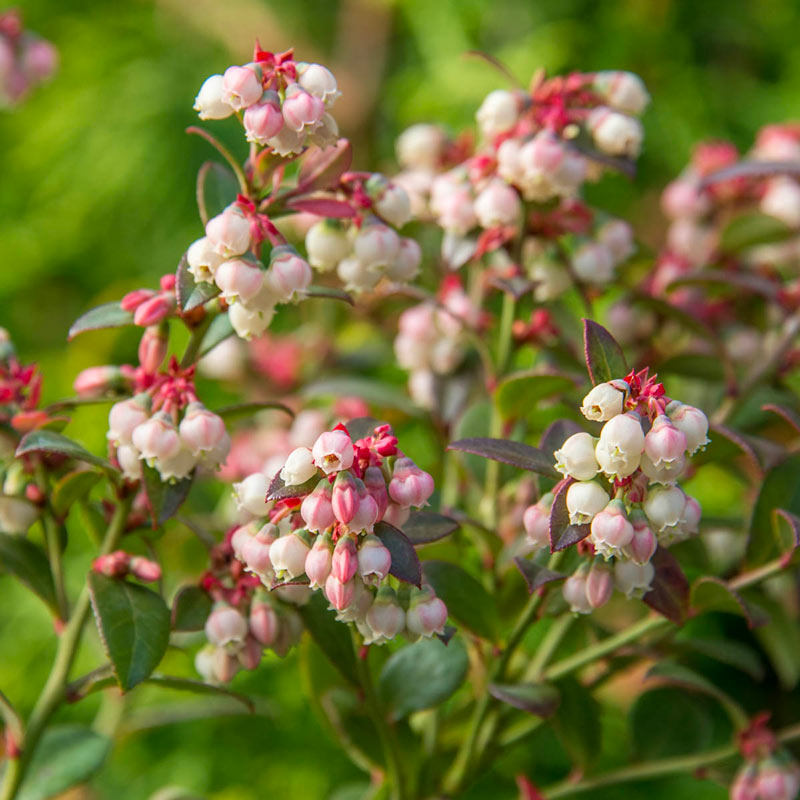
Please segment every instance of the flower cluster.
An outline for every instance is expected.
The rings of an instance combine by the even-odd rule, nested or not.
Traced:
[[[564,593],[573,610],[586,613],[607,602],[614,585],[606,562],[613,559],[617,587],[628,596],[646,593],[654,575],[651,559],[657,548],[681,541],[697,532],[701,513],[700,504],[676,485],[691,455],[707,444],[708,420],[701,410],[666,397],[663,386],[645,369],[620,379],[596,385],[583,400],[581,410],[586,419],[604,423],[598,438],[586,432],[573,433],[555,453],[556,469],[565,476],[566,505],[570,524],[588,526],[584,547],[597,556],[591,568],[585,563],[565,582]],[[549,545],[550,513],[554,495],[547,495],[525,511],[524,523],[528,540],[534,548]],[[608,483],[613,491],[609,496]]]
[[[13,9],[0,13],[0,105],[12,106],[22,101],[31,90],[50,79],[58,68],[58,54],[54,46],[46,40],[24,29],[20,13]]]
[[[93,561],[92,566],[93,570],[108,577],[121,578],[131,575],[144,582],[155,582],[161,580],[162,572],[160,565],[156,562],[140,556],[133,556],[121,549],[108,554],[100,556]]]
[[[340,621],[356,623],[368,643],[382,643],[403,632],[411,639],[443,632],[447,610],[429,587],[407,589],[406,585],[393,586],[389,576],[392,568],[392,554],[375,530],[380,521],[402,528],[413,507],[425,506],[434,489],[432,478],[399,450],[389,425],[378,426],[369,436],[353,441],[345,426],[339,425],[319,436],[311,448],[301,447],[291,452],[271,487],[268,476],[257,472],[234,486],[240,510],[255,518],[238,529],[231,540],[238,559],[269,588],[321,589]]]
[[[800,766],[780,745],[775,735],[768,727],[769,713],[761,713],[752,719],[747,727],[739,733],[739,748],[744,759],[744,763],[737,773],[730,787],[730,800],[794,800],[800,791]]]

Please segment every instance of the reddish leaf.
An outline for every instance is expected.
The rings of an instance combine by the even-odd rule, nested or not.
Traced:
[[[566,502],[566,496],[568,488],[574,481],[570,479],[563,483],[555,495],[550,513],[550,548],[552,553],[562,550],[583,540],[589,535],[591,529],[589,524],[574,524],[570,523]]]
[[[676,624],[682,625],[687,618],[689,603],[689,583],[679,564],[673,555],[666,548],[659,547],[654,554],[652,561],[655,571],[655,575],[649,592],[645,594],[643,599],[646,604]]]
[[[525,580],[529,593],[533,594],[540,587],[552,582],[564,579],[566,575],[551,570],[522,557],[515,557],[514,562]]]
[[[540,474],[552,478],[559,478],[560,474],[554,469],[552,456],[544,453],[539,449],[523,443],[500,439],[480,437],[472,437],[459,440],[448,445],[448,450],[456,450],[476,455]]]
[[[331,188],[338,182],[342,174],[351,168],[352,160],[352,148],[348,140],[340,139],[335,145],[322,149],[313,146],[307,150],[303,157],[298,178],[298,186],[294,193],[299,194],[321,189]]]
[[[771,411],[779,416],[798,433],[800,433],[800,416],[794,410],[773,404],[767,404],[760,407],[765,411]]]
[[[584,319],[584,346],[586,363],[593,385],[619,378],[624,378],[629,371],[622,349],[610,333],[602,326],[592,320]]]
[[[293,200],[287,203],[287,207],[297,211],[309,213],[324,217],[335,218],[346,218],[355,216],[355,211],[348,203],[330,198],[320,197],[310,197]]]

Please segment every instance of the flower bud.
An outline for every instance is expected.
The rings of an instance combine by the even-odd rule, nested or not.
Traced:
[[[603,152],[613,156],[623,156],[635,159],[640,153],[643,136],[642,124],[635,118],[618,112],[606,107],[599,107],[590,112],[587,123],[588,128],[598,148]]]
[[[327,474],[349,469],[353,465],[354,453],[352,441],[347,431],[340,428],[321,434],[313,445],[312,452],[315,464]]]
[[[237,652],[237,656],[240,664],[244,669],[253,670],[257,668],[261,661],[263,648],[261,644],[254,636],[250,635],[245,640],[242,646]]]
[[[356,588],[356,581],[352,580],[346,583],[341,582],[332,572],[325,582],[324,593],[332,607],[338,611],[343,611],[348,608],[354,599]]]
[[[576,249],[572,256],[571,263],[574,274],[581,282],[597,285],[606,284],[612,279],[614,268],[614,259],[609,248],[602,242],[586,242]]]
[[[277,135],[268,140],[267,145],[272,148],[277,155],[284,157],[302,152],[306,138],[305,133],[299,133],[288,126],[285,123]]]
[[[661,413],[654,421],[650,430],[645,437],[644,451],[654,466],[658,467],[663,464],[671,464],[681,459],[687,448],[687,440],[685,434],[672,424],[668,416]]]
[[[376,503],[377,513],[377,519],[382,519],[389,503],[389,497],[385,479],[380,467],[372,466],[365,470],[363,479],[366,490]]]
[[[305,238],[305,245],[309,263],[313,267],[321,271],[327,271],[333,268],[351,252],[351,245],[346,233],[339,222],[335,220],[324,219],[313,225],[308,231]]]
[[[504,181],[496,179],[490,182],[487,187],[482,190],[474,202],[474,210],[479,223],[483,228],[488,229],[500,226],[508,226],[515,225],[519,220],[521,209],[520,197],[515,190]]]
[[[595,455],[595,446],[596,440],[589,434],[585,432],[579,432],[569,437],[560,448],[554,452],[555,464],[557,470],[566,476],[581,481],[591,480],[597,473],[599,468]]]
[[[795,800],[800,790],[800,771],[795,763],[784,759],[780,760],[775,757],[769,757],[759,762],[757,776],[755,782],[755,787],[759,800]]]
[[[639,416],[633,412],[628,412],[614,417],[604,424],[595,453],[598,462],[602,471],[610,478],[624,478],[630,475],[638,468],[644,448],[645,439]]]
[[[611,567],[602,559],[596,558],[593,562],[591,567],[587,576],[585,589],[587,601],[592,608],[596,609],[606,604],[612,595],[614,587],[614,577]]]
[[[210,643],[218,647],[224,647],[230,644],[239,644],[243,642],[248,632],[247,620],[237,609],[226,605],[218,605],[211,613],[205,622],[205,633]]]
[[[247,141],[264,146],[267,141],[277,135],[283,126],[284,122],[279,99],[275,92],[265,92],[260,101],[248,107],[244,113],[243,120]]]
[[[408,610],[406,614],[406,628],[411,635],[429,638],[436,634],[443,634],[448,614],[447,609],[443,601],[437,597],[431,588],[427,585],[419,589],[412,589]]]
[[[156,373],[167,355],[168,347],[168,338],[158,325],[146,329],[140,341],[138,349],[138,358],[141,366],[145,373],[152,374]]]
[[[694,407],[673,400],[667,407],[666,411],[673,425],[686,436],[687,450],[690,455],[694,454],[697,450],[704,447],[709,441],[707,436],[708,430],[708,419],[702,411]]]
[[[587,524],[608,505],[609,497],[605,490],[596,481],[579,481],[570,485],[567,491],[566,502],[571,524]]]
[[[302,484],[308,481],[317,474],[317,471],[310,448],[306,447],[299,447],[292,451],[287,458],[285,464],[280,473],[280,476],[285,485],[297,485]]]
[[[141,479],[143,473],[139,451],[131,445],[119,444],[116,451],[116,457],[125,478],[130,481],[135,481]]]
[[[276,613],[272,606],[264,602],[256,602],[251,605],[249,620],[249,628],[252,635],[261,645],[268,647],[273,644],[277,636],[279,625],[279,621]]]
[[[305,569],[305,562],[311,547],[300,534],[296,531],[277,538],[270,546],[270,559],[277,576],[281,578],[294,578],[303,574]]]
[[[262,97],[262,87],[260,77],[256,73],[256,68],[249,66],[231,66],[224,72],[222,84],[222,100],[231,106],[233,110],[238,111],[246,108],[257,102]]]
[[[800,227],[800,186],[796,179],[786,176],[778,176],[767,181],[766,188],[760,202],[760,209],[763,213],[776,218],[792,228]]]
[[[332,491],[329,482],[323,478],[316,487],[302,502],[300,512],[307,528],[312,532],[321,532],[332,526],[336,520],[332,506]]]
[[[273,248],[267,279],[274,294],[282,301],[287,302],[292,300],[309,286],[313,276],[311,266],[291,248]]]
[[[518,101],[514,93],[510,91],[497,89],[491,92],[485,97],[476,114],[476,120],[485,138],[490,139],[513,128],[517,122],[520,110]]]
[[[623,379],[597,384],[583,399],[581,411],[584,416],[590,420],[605,422],[622,413],[629,388],[628,384]]]
[[[117,445],[121,444],[128,445],[132,444],[132,434],[137,427],[149,419],[149,412],[148,408],[149,398],[145,395],[138,395],[132,398],[114,403],[109,412],[109,429],[107,435],[108,440]]]
[[[217,268],[223,262],[223,257],[216,252],[209,237],[204,236],[191,244],[187,250],[186,257],[189,271],[198,282],[212,282]]]
[[[346,585],[345,596],[341,599],[349,601],[340,609],[331,602],[332,607],[337,608],[336,620],[342,622],[363,622],[374,599],[372,591],[360,580],[355,579]],[[338,590],[337,584],[342,585],[331,576],[326,583],[325,593],[330,602],[328,583],[334,591]]]
[[[263,270],[254,264],[241,259],[226,260],[219,266],[215,274],[215,282],[220,289],[223,297],[230,303],[239,300],[246,302],[256,296],[262,287],[265,274]]]
[[[266,516],[271,506],[266,499],[269,486],[269,479],[262,473],[258,472],[250,475],[240,482],[232,484],[237,508],[241,511],[246,511],[255,516]]]
[[[347,535],[339,538],[335,546],[332,559],[331,574],[333,576],[342,583],[348,583],[355,575],[358,569],[358,553],[355,536]]]
[[[311,588],[323,588],[332,568],[332,559],[334,550],[330,535],[326,534],[317,536],[305,562],[305,572],[309,579]]]
[[[389,495],[394,502],[402,506],[422,507],[426,504],[434,489],[433,478],[426,472],[420,469],[410,458],[402,457],[395,462],[389,487]]]
[[[141,327],[148,327],[156,325],[170,315],[176,307],[176,300],[173,294],[160,293],[138,305],[134,313],[134,324]]]
[[[382,520],[395,527],[401,529],[410,516],[410,507],[403,506],[390,502],[385,511]]]
[[[472,193],[467,185],[461,185],[443,193],[433,194],[431,205],[437,216],[438,223],[446,232],[462,236],[467,234],[478,222],[474,207]],[[438,187],[439,177],[434,183],[434,190]]]
[[[194,456],[209,452],[217,447],[226,435],[225,424],[221,417],[208,410],[202,403],[196,401],[189,404],[179,428],[180,437]]]
[[[130,559],[129,566],[130,573],[138,579],[144,582],[155,582],[160,580],[162,576],[162,571],[160,565],[156,562],[139,556],[135,556]]]
[[[676,528],[680,523],[686,503],[685,493],[679,488],[671,485],[671,487],[658,487],[650,489],[643,504],[643,509],[653,527],[658,534],[662,533],[668,528]]]
[[[149,462],[157,460],[165,460],[177,455],[181,447],[180,439],[171,416],[163,411],[159,411],[153,416],[136,426],[131,434],[132,443],[140,453],[142,458]]]
[[[363,226],[354,240],[354,253],[359,262],[371,270],[375,270],[382,267],[387,268],[393,264],[399,252],[400,240],[396,232],[388,226],[381,223],[374,223]]]
[[[144,301],[156,296],[156,292],[149,289],[138,289],[124,295],[120,302],[120,306],[123,310],[131,312],[135,311]]]
[[[92,571],[109,577],[116,578],[127,576],[131,558],[128,553],[122,550],[118,550],[98,557],[92,563]]]
[[[223,212],[209,220],[205,227],[206,234],[215,252],[225,258],[232,258],[243,254],[249,249],[251,241],[250,223],[241,211],[234,206],[229,206]]]
[[[579,614],[590,614],[593,608],[588,599],[587,592],[588,568],[586,564],[583,564],[571,575],[567,578],[562,587],[562,593],[564,598],[569,605],[572,612]]]
[[[235,676],[239,670],[239,661],[237,655],[231,652],[222,647],[217,647],[213,653],[213,670],[214,682],[224,684],[229,683]]]
[[[697,181],[686,177],[681,177],[669,183],[662,193],[661,202],[662,209],[667,216],[673,219],[677,219],[686,217],[695,218],[702,216],[707,213],[710,207],[710,200],[709,195],[701,190]]]
[[[535,504],[528,506],[523,515],[523,524],[528,542],[536,548],[550,547],[549,533],[550,511],[553,498],[552,494],[547,494]]]
[[[633,531],[633,536],[628,545],[623,548],[624,554],[635,563],[641,565],[649,562],[657,548],[657,539],[645,515],[636,511],[632,517]]]
[[[29,79],[38,82],[46,81],[57,71],[59,59],[58,52],[52,44],[44,39],[38,37],[26,36],[22,53],[22,70]]]
[[[650,101],[650,97],[641,78],[636,74],[625,71],[602,71],[595,74],[594,81],[594,87],[605,99],[608,104],[615,109],[624,113],[637,115],[642,113]]]
[[[684,452],[678,458],[671,462],[663,461],[656,466],[646,452],[641,455],[640,467],[642,471],[652,482],[667,485],[674,484],[682,474],[686,466],[687,460]]]
[[[442,130],[435,125],[422,123],[413,125],[402,132],[396,142],[396,153],[398,162],[405,168],[420,169],[432,171],[437,167],[441,158],[445,142],[445,136]]]
[[[386,276],[391,280],[402,283],[409,282],[413,280],[418,274],[422,257],[422,251],[420,246],[414,239],[404,237],[400,238],[398,253],[394,261],[386,270]]]
[[[218,74],[211,76],[204,81],[195,100],[194,108],[198,113],[200,119],[205,120],[211,119],[215,120],[227,118],[234,113],[234,108],[227,102],[223,76]]]
[[[395,227],[399,228],[406,224],[411,217],[411,203],[408,195],[402,187],[389,181],[382,175],[376,173],[367,181],[366,190],[372,200],[372,207],[380,217]]]
[[[406,623],[406,613],[399,604],[396,592],[393,588],[386,586],[380,589],[372,605],[366,615],[366,622],[371,632],[371,636],[365,638],[365,644],[381,644],[392,639],[404,630]]]
[[[282,110],[285,123],[291,130],[300,133],[306,130],[315,128],[320,122],[325,112],[324,104],[321,99],[305,90],[300,84],[295,83],[289,85],[286,90]]]
[[[213,683],[217,680],[214,668],[214,656],[216,649],[213,645],[208,644],[196,653],[194,663],[195,669],[205,683]]]
[[[269,326],[274,315],[274,309],[265,310],[254,310],[241,303],[236,303],[228,309],[229,319],[238,336],[246,340],[261,336]]]
[[[630,543],[633,537],[633,527],[628,519],[624,503],[620,500],[614,499],[603,510],[594,516],[591,523],[591,539],[597,553],[607,559],[617,554]]]
[[[702,510],[698,501],[694,498],[686,495],[684,507],[681,516],[680,526],[688,534],[696,534],[699,528],[699,524],[702,514]]]
[[[379,584],[389,573],[392,561],[390,551],[386,548],[378,537],[373,535],[367,535],[362,542],[358,550],[358,573],[364,582],[375,585]]]
[[[354,256],[350,256],[340,261],[337,267],[337,274],[347,291],[356,292],[364,292],[372,290],[382,278],[381,272],[369,266]]]
[[[326,107],[331,106],[340,95],[335,77],[330,70],[322,65],[314,63],[302,63],[297,64],[298,83],[304,90],[322,101]]]
[[[274,524],[268,523],[259,527],[257,531],[252,532],[254,525],[251,523],[241,529],[247,531],[246,536],[241,539],[240,559],[244,564],[246,570],[258,576],[266,586],[271,583],[274,578],[274,571],[270,556],[270,545],[279,537],[278,529]]]
[[[649,591],[655,572],[652,563],[637,564],[632,561],[617,559],[613,570],[617,589],[628,597],[640,597]]]
[[[109,365],[90,367],[81,371],[75,379],[73,385],[75,392],[82,397],[100,397],[116,388],[124,386],[125,382],[124,376],[118,367]]]
[[[154,464],[164,482],[173,482],[181,480],[189,476],[189,475],[196,465],[198,458],[182,443],[177,453],[166,458],[157,458]]]
[[[335,517],[341,523],[347,525],[355,516],[358,509],[359,499],[354,476],[348,471],[340,471],[337,476],[332,488],[332,506]]]
[[[614,262],[620,263],[628,259],[635,251],[632,226],[625,221],[617,219],[608,221],[597,230],[597,240],[610,251]]]

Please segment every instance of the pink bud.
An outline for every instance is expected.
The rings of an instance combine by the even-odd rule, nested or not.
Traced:
[[[172,313],[176,306],[176,301],[174,296],[169,294],[159,294],[138,305],[134,313],[134,324],[141,327],[149,327],[155,325],[165,319]]]
[[[661,414],[654,421],[650,430],[645,437],[644,451],[656,467],[665,462],[670,463],[680,460],[687,448],[687,439],[684,433],[674,426],[667,415]]]
[[[267,278],[269,285],[275,294],[285,302],[294,299],[298,293],[302,293],[310,284],[312,279],[312,270],[308,263],[302,258],[291,247],[275,247],[272,252]]]
[[[328,534],[317,537],[306,559],[305,566],[305,572],[309,579],[311,588],[323,588],[328,577],[331,573],[332,566],[333,546],[329,535]]]
[[[275,571],[280,577],[294,578],[303,574],[305,569],[305,562],[311,547],[297,531],[278,538],[271,543],[269,556]]]
[[[157,372],[167,354],[168,348],[168,338],[161,330],[159,326],[155,326],[146,329],[140,341],[138,349],[138,354],[139,362],[144,371],[149,374],[153,374]]]
[[[155,291],[148,289],[139,289],[128,293],[124,296],[120,302],[121,308],[126,311],[134,311],[145,301],[152,298],[156,295]]]
[[[614,577],[611,569],[601,558],[596,558],[589,571],[586,581],[586,594],[587,600],[592,608],[598,608],[606,604],[612,595],[614,586]]]
[[[390,498],[400,505],[407,507],[411,506],[420,507],[426,504],[434,489],[433,479],[430,475],[419,468],[410,458],[400,457],[395,463],[389,488]]]
[[[346,430],[338,429],[321,434],[317,439],[312,448],[312,454],[316,465],[328,474],[348,469],[352,466],[354,458],[354,451],[352,441]]]
[[[613,500],[591,520],[591,538],[597,552],[607,558],[618,553],[621,549],[629,544],[633,537],[633,526],[628,520],[624,504],[619,500]]]
[[[223,100],[235,110],[241,110],[256,103],[262,97],[262,88],[261,81],[254,68],[247,66],[230,66],[223,75]]]
[[[414,636],[430,637],[437,633],[443,633],[448,614],[447,609],[443,601],[435,595],[431,587],[424,586],[422,590],[414,589],[406,616],[406,625],[408,632]]]
[[[358,509],[359,498],[354,477],[349,471],[343,470],[337,476],[332,488],[332,506],[335,517],[341,523],[347,525],[354,517]]]
[[[390,551],[386,548],[378,537],[373,535],[367,535],[361,543],[358,552],[358,573],[364,582],[376,585],[382,581],[389,573],[392,561]]]
[[[83,397],[94,397],[101,396],[114,389],[123,388],[125,384],[125,377],[118,367],[108,365],[92,367],[85,369],[76,376],[73,386],[76,393]]]
[[[278,537],[277,527],[269,523],[260,527],[258,531],[253,534],[249,534],[249,526],[245,526],[242,530],[247,531],[241,543],[240,557],[247,570],[267,581],[271,581],[274,576],[272,563],[270,559],[270,546]]]
[[[248,625],[244,616],[232,606],[220,605],[211,612],[205,624],[205,632],[208,639],[211,643],[219,647],[234,643],[240,643],[244,641],[248,631]]]
[[[241,300],[245,303],[257,295],[263,285],[265,273],[260,267],[241,259],[232,259],[224,262],[217,268],[214,279],[224,298],[229,301]]]
[[[476,199],[474,205],[474,209],[480,225],[487,229],[499,226],[507,226],[516,224],[520,215],[521,205],[518,193],[504,181],[496,179],[491,181],[487,187],[483,189]]]
[[[350,535],[340,537],[334,549],[332,558],[331,575],[341,582],[346,583],[350,581],[355,575],[358,569],[358,553],[355,538]]]
[[[400,245],[400,239],[395,231],[385,224],[376,223],[363,226],[354,240],[354,252],[359,262],[369,269],[374,269],[380,267],[388,267],[393,264],[398,254]]]
[[[585,564],[564,581],[562,588],[562,593],[564,598],[569,605],[572,612],[575,613],[586,614],[591,613],[592,607],[588,600],[586,588],[588,575],[588,571]]]
[[[212,245],[215,252],[222,256],[229,258],[244,254],[249,249],[251,240],[250,223],[241,211],[234,206],[229,206],[220,214],[208,221],[205,228],[206,234]]]
[[[255,602],[251,607],[249,618],[249,628],[252,635],[261,645],[268,647],[275,641],[278,632],[279,622],[276,612],[269,603],[259,602]]]
[[[229,683],[235,676],[239,669],[239,662],[236,655],[227,651],[224,647],[219,647],[214,651],[213,658],[213,673],[218,683]]]
[[[376,502],[373,498],[367,491],[363,481],[357,479],[356,484],[358,491],[358,506],[355,514],[346,527],[352,532],[357,533],[364,531],[371,533],[378,518],[378,506]]]
[[[401,529],[408,519],[410,515],[410,507],[406,507],[395,503],[390,502],[383,515],[382,520],[397,528]]]
[[[330,485],[327,480],[322,479],[317,485],[313,492],[304,499],[300,508],[301,515],[309,531],[314,532],[324,531],[332,526],[336,520],[332,506],[332,494]]]
[[[248,670],[253,670],[257,668],[260,663],[262,656],[262,646],[254,636],[248,636],[241,648],[237,653],[238,659],[242,667]]]
[[[130,571],[135,577],[144,582],[155,582],[161,579],[162,571],[159,564],[151,560],[141,557],[132,557],[130,563]]]
[[[639,518],[634,517],[633,526],[633,536],[630,542],[624,549],[624,553],[633,561],[637,564],[641,565],[649,562],[657,548],[657,538],[645,516],[636,514]]]
[[[543,498],[539,502],[528,507],[523,514],[523,524],[526,534],[527,541],[535,547],[538,548],[549,546],[550,542],[549,533],[550,513],[549,506]],[[552,502],[552,496],[550,496],[550,505]]]
[[[183,419],[179,427],[179,433],[183,442],[195,456],[212,451],[222,442],[226,435],[225,424],[221,417],[205,408],[202,403],[196,401],[189,404]]]
[[[177,455],[181,447],[180,440],[171,417],[164,412],[160,411],[134,429],[131,436],[133,444],[141,453],[141,457],[148,461],[156,459],[165,460]]]
[[[58,50],[49,42],[39,37],[28,42],[22,53],[22,68],[31,80],[44,81],[50,78],[55,72],[58,66]]]
[[[124,551],[116,551],[97,558],[92,562],[92,570],[108,577],[118,578],[127,575],[130,563],[130,555]]]
[[[273,92],[265,92],[259,102],[247,108],[243,119],[247,141],[261,145],[265,145],[269,139],[278,134],[285,122],[281,113],[279,97]]]
[[[381,644],[392,639],[402,631],[406,624],[406,614],[399,603],[395,590],[390,587],[386,586],[379,590],[377,597],[367,612],[365,620],[372,635],[365,638],[365,644]]]
[[[342,582],[332,574],[326,580],[324,589],[325,595],[333,608],[339,611],[343,611],[350,605],[353,600],[355,592],[355,581],[351,580],[347,583]]]
[[[308,128],[315,128],[321,120],[325,112],[324,103],[317,97],[307,92],[298,84],[290,84],[286,89],[283,107],[283,115],[286,125],[291,129],[299,133]]]
[[[376,503],[377,509],[377,519],[382,519],[389,503],[389,497],[386,482],[383,473],[379,467],[371,466],[366,469],[364,473],[364,482],[366,490]]]

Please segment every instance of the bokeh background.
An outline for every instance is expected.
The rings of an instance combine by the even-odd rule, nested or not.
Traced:
[[[358,167],[392,171],[394,137],[408,124],[428,120],[443,122],[456,132],[470,125],[482,97],[503,80],[489,65],[463,54],[477,48],[498,57],[524,82],[538,66],[551,72],[621,68],[641,74],[654,98],[644,118],[646,141],[636,182],[611,177],[591,189],[593,201],[633,221],[643,242],[659,244],[658,192],[685,165],[693,143],[702,138],[728,138],[746,150],[760,125],[796,117],[800,98],[800,5],[794,0],[607,0],[291,0],[23,0],[26,25],[56,43],[62,57],[59,75],[15,111],[0,113],[0,324],[12,332],[22,358],[43,364],[48,400],[67,395],[75,374],[84,367],[130,356],[136,340],[105,333],[64,343],[69,323],[88,307],[115,298],[174,269],[186,245],[201,234],[194,198],[195,171],[211,154],[204,142],[183,132],[197,120],[190,106],[205,76],[248,60],[255,36],[267,50],[295,48],[300,59],[330,65],[344,93],[335,110],[342,134],[354,141]],[[162,693],[139,708],[87,797],[144,798],[169,783],[218,800],[268,797],[327,798],[336,786],[361,779],[307,709],[301,672],[269,662],[257,675],[238,678],[237,688],[263,695],[263,713],[256,717],[218,715],[208,720],[197,704],[182,705],[183,721],[160,725],[175,709]],[[0,583],[0,684],[26,708],[33,700],[51,659],[46,615],[5,582]],[[662,791],[632,787],[625,797],[725,797],[723,790],[678,780],[665,783]],[[234,124],[220,123],[214,132],[232,147],[240,147],[241,135]],[[511,785],[478,787],[473,797],[514,797]],[[90,720],[100,704],[94,697],[64,717]],[[202,565],[188,538],[173,545],[185,549],[186,571]],[[122,704],[111,702],[104,710],[109,727]],[[189,669],[175,654],[175,668]]]

